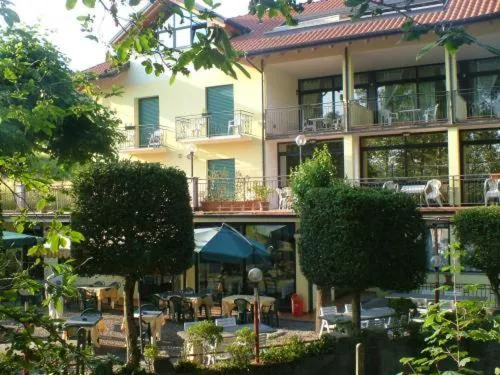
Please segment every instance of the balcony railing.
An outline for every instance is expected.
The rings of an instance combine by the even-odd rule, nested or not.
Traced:
[[[205,211],[251,211],[260,209],[260,201],[267,201],[266,208],[273,210],[280,209],[291,209],[293,205],[293,199],[288,183],[290,179],[286,176],[278,177],[254,178],[246,177],[202,179],[194,178],[189,180],[193,208]],[[437,208],[484,205],[488,189],[486,182],[490,177],[489,175],[474,175],[470,176],[435,176],[401,177],[365,178],[346,181],[356,186],[382,188],[410,195],[420,208],[431,207]],[[206,209],[206,202],[214,202],[213,209]],[[490,192],[488,204],[494,203]],[[239,204],[248,201],[247,205]],[[264,196],[258,193],[264,191]],[[498,180],[495,180],[498,187]],[[262,189],[263,185],[267,189]]]
[[[472,119],[476,120],[493,118],[500,119],[500,87],[492,87],[491,89],[475,90],[476,89],[462,90],[458,90],[455,96],[456,119],[460,121],[461,120]]]
[[[265,115],[266,133],[268,137],[293,135],[299,133],[323,133],[340,132],[344,130],[343,115],[344,111],[344,107],[343,103],[335,102],[337,103],[328,102],[330,103],[310,104],[305,104],[301,105],[267,109]]]
[[[24,185],[15,184],[9,187],[3,186],[0,190],[0,204],[4,213],[13,212],[19,212],[24,209],[30,212],[37,212],[37,204],[41,198],[45,199],[47,203],[42,210],[44,212],[57,212],[55,211],[69,212],[72,204],[72,198],[69,191],[71,186],[67,185],[60,185],[52,186],[48,195],[41,195],[38,191],[28,190],[25,189]]]
[[[127,126],[122,130],[125,138],[124,142],[119,147],[120,150],[140,149],[151,149],[165,147],[167,144],[167,132],[166,128],[159,126],[140,125],[136,126]]]
[[[176,118],[176,140],[200,139],[214,137],[248,135],[255,135],[252,128],[253,122],[253,113],[241,110],[233,112],[224,112],[177,117]]]

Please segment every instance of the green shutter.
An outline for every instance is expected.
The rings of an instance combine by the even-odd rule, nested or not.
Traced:
[[[234,119],[234,102],[233,85],[223,85],[225,86],[207,87],[207,111],[210,115],[209,130],[209,136],[216,136],[227,135],[228,131],[228,122]]]
[[[212,200],[234,200],[235,192],[235,159],[218,159],[216,160],[208,160],[208,174],[209,180],[208,192]]]
[[[140,147],[144,147],[148,146],[149,140],[153,132],[159,128],[159,97],[152,97],[150,98],[145,98],[139,99],[138,108],[139,106],[139,125]]]

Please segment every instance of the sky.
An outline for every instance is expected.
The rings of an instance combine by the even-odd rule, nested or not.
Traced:
[[[87,14],[89,10],[81,5],[69,12],[65,7],[65,0],[13,0],[14,5],[23,23],[27,25],[40,25],[41,29],[49,32],[48,39],[56,45],[70,60],[70,67],[75,70],[81,70],[95,65],[104,61],[106,48],[105,44],[117,31],[109,17],[102,12],[96,13],[95,24],[96,34],[101,42],[97,43],[87,38],[80,30],[80,25],[75,17]],[[231,17],[247,13],[248,0],[218,0],[222,4],[216,11],[226,17]],[[146,5],[146,0],[141,3]]]

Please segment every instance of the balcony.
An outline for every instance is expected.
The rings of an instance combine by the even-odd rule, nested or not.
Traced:
[[[483,121],[500,120],[500,87],[492,87],[491,89],[477,90],[459,90],[455,94],[454,98],[455,102],[456,114],[455,116],[458,121],[470,120],[468,121]]]
[[[267,109],[265,114],[266,134],[267,138],[275,138],[293,136],[299,133],[310,134],[321,134],[338,133],[344,131],[344,119],[343,121],[344,105],[341,103],[330,103],[310,104],[305,104],[301,105]]]
[[[43,197],[47,202],[41,211],[42,213],[69,212],[71,211],[72,199],[70,192],[71,186],[63,184],[59,185],[55,185],[50,188],[50,192],[48,196],[42,196],[38,191],[26,190],[24,185],[14,184],[10,186],[3,185],[0,191],[0,205],[2,208],[4,214],[17,214],[24,210],[33,213],[40,212],[37,208],[37,203]]]
[[[206,143],[242,141],[247,141],[252,139],[257,133],[253,123],[253,113],[241,110],[233,112],[225,112],[195,115],[188,116],[176,117],[176,140],[180,142],[199,143],[199,144]]]
[[[123,130],[123,134],[126,140],[121,144],[119,146],[119,150],[123,152],[131,154],[164,152],[167,145],[167,132],[166,128],[159,126],[139,125],[137,126],[126,126]]]

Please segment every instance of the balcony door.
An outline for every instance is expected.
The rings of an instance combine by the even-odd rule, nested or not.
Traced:
[[[207,111],[210,116],[209,120],[208,133],[209,136],[219,136],[228,135],[228,123],[234,119],[234,94],[233,85],[225,85],[221,86],[208,87],[206,91]]]
[[[214,160],[208,160],[207,164],[208,176],[208,199],[212,201],[220,201],[235,200],[235,159],[216,159]]]
[[[138,118],[139,122],[139,147],[147,147],[150,139],[153,132],[159,128],[159,97],[151,97],[149,98],[143,98],[139,99],[138,104],[139,114]]]

